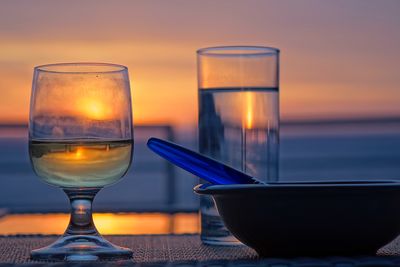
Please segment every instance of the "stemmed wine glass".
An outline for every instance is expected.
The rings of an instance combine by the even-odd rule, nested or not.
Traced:
[[[92,220],[92,202],[96,194],[104,187],[116,182],[125,175],[131,163],[133,147],[133,131],[130,87],[127,67],[121,65],[101,63],[64,63],[44,65],[35,67],[32,88],[29,123],[29,150],[31,162],[35,172],[44,182],[61,188],[69,196],[71,207],[71,215],[69,224],[64,234],[52,244],[46,247],[31,251],[32,259],[49,260],[89,260],[130,258],[132,254],[131,250],[113,245],[99,234]]]

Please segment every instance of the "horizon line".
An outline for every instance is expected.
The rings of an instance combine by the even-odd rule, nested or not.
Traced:
[[[312,118],[308,119],[300,118],[296,118],[280,119],[280,125],[290,126],[305,125],[331,124],[341,124],[364,123],[400,123],[400,115],[398,116],[391,116],[363,117],[356,117],[346,118],[342,117],[332,118]],[[28,122],[0,122],[0,128],[28,128]],[[173,123],[162,122],[158,123],[157,122],[153,123],[136,123],[133,125],[140,126],[148,127],[155,126],[164,126],[168,127],[173,126]]]

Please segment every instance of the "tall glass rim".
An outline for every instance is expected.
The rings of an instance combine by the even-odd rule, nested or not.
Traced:
[[[39,65],[33,68],[35,72],[53,73],[60,74],[84,74],[117,73],[127,71],[128,69],[126,66],[118,64],[111,63],[95,62],[65,62],[61,63],[55,63]],[[77,71],[73,70],[76,66],[76,68],[83,67],[93,68],[93,70]],[[96,68],[100,68],[98,69],[96,71]],[[101,68],[103,70],[98,70]],[[65,68],[65,70],[62,69]]]
[[[235,46],[217,46],[201,48],[196,51],[199,56],[213,56],[222,57],[243,56],[265,56],[278,55],[281,51],[277,48],[265,46],[255,46],[237,45]]]

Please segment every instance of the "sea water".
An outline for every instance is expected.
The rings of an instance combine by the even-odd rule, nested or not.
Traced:
[[[278,177],[279,121],[279,88],[258,88],[215,88],[199,89],[199,151],[204,154],[264,181],[276,181]],[[207,196],[201,196],[200,201],[201,231],[201,237],[204,243],[225,245],[240,243],[229,232],[224,225],[211,198]]]

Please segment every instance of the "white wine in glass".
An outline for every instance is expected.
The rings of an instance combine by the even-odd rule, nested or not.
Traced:
[[[112,244],[101,236],[95,227],[92,217],[92,201],[99,190],[116,182],[124,176],[131,164],[133,148],[133,131],[130,87],[127,68],[121,65],[100,63],[64,63],[38,66],[34,71],[30,110],[29,129],[29,150],[31,162],[35,172],[44,182],[62,189],[70,199],[71,207],[71,215],[70,222],[64,234],[52,244],[32,251],[31,258],[38,260],[54,260],[81,261],[111,259],[125,259],[131,257],[133,251]]]
[[[116,141],[83,141],[79,142],[60,141],[56,142],[48,141],[30,141],[30,155],[33,167],[37,175],[41,177],[46,182],[52,185],[63,187],[103,187],[117,181],[124,175],[128,168],[131,160],[132,140],[120,140]]]

